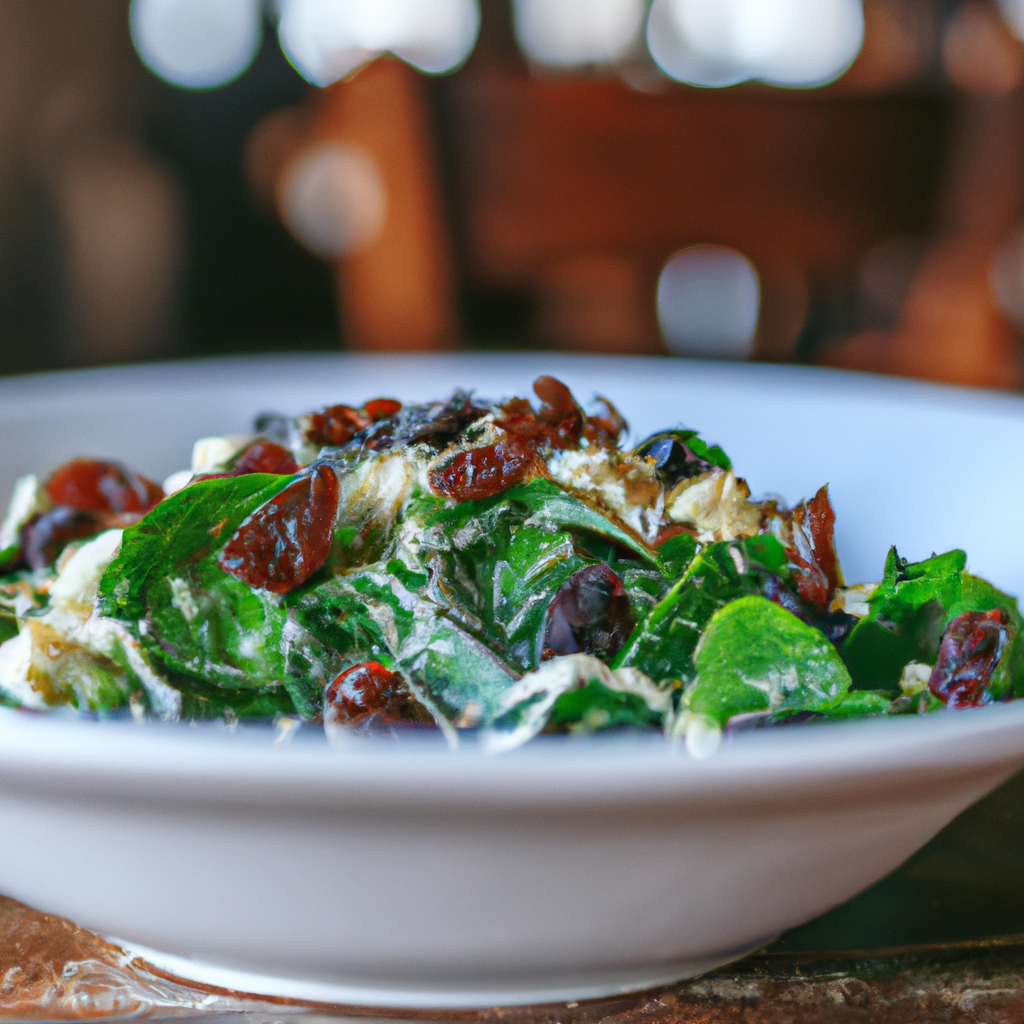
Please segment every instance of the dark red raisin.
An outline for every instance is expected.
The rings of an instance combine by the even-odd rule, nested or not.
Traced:
[[[570,390],[564,383],[551,376],[544,375],[538,378],[533,385],[534,392],[541,400],[541,407],[537,415],[538,420],[546,427],[545,434],[555,448],[577,447],[584,428],[584,416],[574,399]]]
[[[596,400],[605,406],[605,414],[586,416],[584,428],[584,436],[592,443],[601,446],[615,447],[628,429],[628,424],[613,404],[609,400],[599,396]]]
[[[163,499],[164,493],[160,486],[117,463],[90,459],[77,459],[61,466],[52,474],[46,486],[49,497],[55,505],[65,505],[80,509],[101,512],[147,512]]]
[[[459,452],[439,466],[432,468],[429,473],[429,484],[436,494],[459,501],[483,499],[499,493],[541,471],[542,464],[532,443],[521,438],[511,436],[491,445]]]
[[[400,402],[392,399],[382,398],[367,401],[364,407],[364,411],[372,422],[376,422],[394,415],[401,410],[402,406]]]
[[[392,672],[379,662],[370,661],[350,668],[339,674],[327,687],[324,697],[324,721],[353,724],[371,714],[385,711],[396,702],[404,703],[409,695],[406,685],[400,674]]]
[[[344,445],[357,433],[369,425],[372,418],[362,411],[343,404],[339,404],[308,416],[308,426],[305,433],[306,440],[309,444],[322,446],[337,447]]]
[[[826,486],[819,489],[813,498],[803,502],[791,510],[781,510],[771,503],[765,518],[765,524],[774,522],[779,528],[779,538],[784,544],[787,556],[796,569],[797,589],[801,598],[821,613],[827,609],[836,588],[842,580],[834,544],[834,527],[835,517]]]
[[[1005,646],[1007,637],[1007,616],[1002,610],[997,609],[989,612],[966,612],[954,618],[947,627],[940,642],[938,659],[929,681],[929,688],[932,694],[952,707],[978,706],[992,701],[988,686]]]
[[[386,731],[398,726],[435,726],[432,716],[414,697],[400,674],[391,671],[379,662],[371,661],[353,667],[339,674],[325,689],[323,714],[326,726],[332,724],[358,727],[362,731]]]
[[[581,652],[609,659],[622,647],[635,625],[631,603],[620,578],[606,562],[578,569],[563,583],[549,605],[543,646],[558,656]]]
[[[283,594],[301,584],[327,561],[332,541],[338,502],[338,481],[333,471],[327,466],[321,466],[301,476],[247,517],[238,528],[220,553],[219,564],[223,569],[252,586]]]
[[[254,473],[266,473],[284,475],[293,475],[301,468],[287,448],[274,442],[265,440],[256,440],[247,446],[234,462],[232,469],[234,475],[242,475]]]
[[[49,510],[32,519],[21,529],[21,561],[32,569],[40,569],[55,563],[61,552],[72,541],[83,540],[95,536],[107,528],[103,515],[91,511],[63,505]]]

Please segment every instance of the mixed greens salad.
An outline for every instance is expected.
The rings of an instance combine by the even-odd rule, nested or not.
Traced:
[[[826,488],[790,509],[773,500],[755,501],[723,450],[688,429],[669,429],[628,448],[626,423],[606,399],[588,416],[561,381],[542,376],[533,385],[538,401],[485,402],[464,391],[438,402],[404,407],[389,398],[292,417],[263,416],[252,435],[203,439],[195,445],[192,467],[158,485],[115,463],[77,458],[45,479],[19,479],[0,533],[0,701],[10,706],[175,720],[220,718],[322,722],[331,739],[439,728],[451,742],[470,738],[493,750],[511,749],[542,733],[590,733],[623,729],[665,732],[702,756],[715,749],[724,731],[819,718],[914,714],[1004,701],[1024,694],[1020,613],[1014,599],[967,572],[962,550],[911,563],[889,550],[878,583],[845,587],[833,543],[834,515]]]

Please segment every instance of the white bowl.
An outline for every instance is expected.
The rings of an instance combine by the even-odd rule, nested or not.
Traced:
[[[700,973],[849,898],[899,864],[963,809],[1024,765],[1024,701],[1017,704],[916,718],[793,727],[738,737],[707,762],[697,762],[659,740],[546,741],[496,759],[428,741],[336,751],[311,729],[276,747],[264,730],[140,726],[0,713],[0,892],[151,949],[150,960],[197,979],[247,991],[369,1006],[466,1007],[595,997]],[[0,380],[0,494],[20,472],[45,470],[73,455],[116,456],[157,479],[186,464],[194,437],[246,428],[253,413],[389,394],[405,399],[433,397],[464,384],[488,394],[526,393],[533,376],[553,371],[587,400],[596,389],[619,403],[641,433],[683,420],[724,445],[757,492],[770,488],[795,501],[828,479],[838,512],[840,553],[850,579],[877,579],[889,543],[914,558],[953,546],[967,547],[972,568],[1014,593],[1024,589],[1024,482],[1012,459],[1024,448],[1024,402],[1016,398],[804,369],[565,357],[337,358],[223,360]]]

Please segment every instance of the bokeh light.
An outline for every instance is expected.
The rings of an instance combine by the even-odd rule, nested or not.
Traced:
[[[666,345],[675,354],[708,358],[741,359],[751,354],[758,323],[760,306],[760,287],[756,270],[747,258],[733,249],[714,245],[696,245],[677,252],[665,264],[657,284],[657,314]]]
[[[513,8],[515,33],[520,46],[529,59],[539,64],[568,67],[592,64],[608,64],[622,58],[638,40],[643,24],[645,6],[642,0],[514,0]]]
[[[1024,39],[1024,0],[998,0],[998,6],[1004,18],[1014,33],[1019,38]]]
[[[363,63],[389,51],[421,70],[431,73],[444,73],[455,69],[465,61],[474,46],[479,29],[480,12],[477,0],[280,0],[279,40],[286,56],[308,81],[323,86],[344,77]]]
[[[1024,228],[1019,230],[996,251],[990,266],[990,283],[997,306],[1008,319],[1019,328],[1024,328]]]
[[[259,0],[132,0],[129,10],[129,25],[136,51],[148,68],[160,77],[178,86],[194,89],[208,89],[224,85],[241,75],[251,64],[262,42],[262,10]]]
[[[722,87],[753,79],[790,87],[810,87],[824,84],[838,77],[856,59],[864,40],[864,16],[861,0],[654,0],[648,20],[647,39],[651,56],[668,76],[691,85]]]
[[[383,226],[386,212],[386,189],[379,171],[372,158],[361,149],[345,143],[328,142],[315,145],[297,154],[285,168],[278,190],[277,201],[282,220],[298,241],[311,251],[325,258],[332,259],[368,246],[377,238]]]

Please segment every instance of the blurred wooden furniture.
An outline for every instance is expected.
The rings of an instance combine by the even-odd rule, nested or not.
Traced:
[[[456,333],[451,260],[425,83],[419,74],[398,59],[381,58],[325,90],[319,98],[314,133],[317,138],[345,142],[358,147],[370,156],[382,177],[386,195],[386,210],[383,228],[373,244],[342,258],[337,265],[343,328],[350,347],[372,350],[445,348],[454,343]]]

